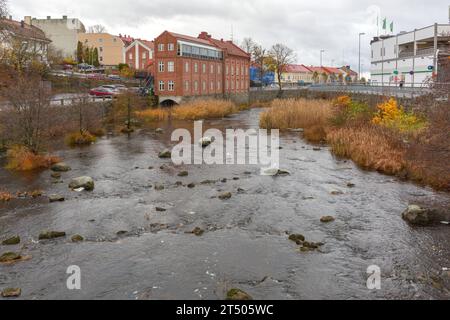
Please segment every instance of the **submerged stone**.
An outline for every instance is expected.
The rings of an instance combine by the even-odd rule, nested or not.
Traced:
[[[303,235],[299,234],[293,234],[289,236],[289,240],[293,241],[294,242],[299,245],[300,244],[304,241],[305,241],[305,237]]]
[[[54,194],[49,196],[49,201],[50,203],[57,202],[61,202],[65,201],[65,197],[63,196],[58,195]]]

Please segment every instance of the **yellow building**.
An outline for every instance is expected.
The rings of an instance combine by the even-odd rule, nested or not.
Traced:
[[[100,64],[104,66],[116,66],[121,63],[124,63],[125,57],[125,44],[119,36],[115,36],[107,33],[78,33],[78,39],[83,45],[83,47],[90,47],[98,49],[99,59]]]
[[[313,79],[313,72],[303,65],[293,65],[291,64],[286,66],[284,71],[282,74],[282,83],[287,84],[300,84],[298,83],[310,84],[314,82]]]

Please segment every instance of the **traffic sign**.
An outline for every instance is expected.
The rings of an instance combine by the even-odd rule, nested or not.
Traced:
[[[434,70],[434,66],[430,65],[429,67],[428,65],[428,70],[430,71]]]
[[[414,71],[410,71],[410,75],[414,75],[415,72]]]
[[[398,75],[399,74],[398,70],[394,70],[393,73],[393,74]]]

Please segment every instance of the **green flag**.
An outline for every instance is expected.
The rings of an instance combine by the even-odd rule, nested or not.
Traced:
[[[394,22],[391,22],[390,27],[390,32],[393,33],[394,31]]]
[[[383,21],[383,25],[382,29],[385,30],[387,29],[387,18],[384,18]]]

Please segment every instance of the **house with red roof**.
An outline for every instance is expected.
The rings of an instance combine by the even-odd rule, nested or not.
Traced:
[[[206,96],[221,97],[248,93],[250,80],[249,70],[250,64],[250,55],[246,53],[231,41],[220,40],[212,38],[208,33],[203,32],[197,37],[165,31],[154,40],[155,94],[159,97],[160,103],[179,103],[186,97]]]
[[[289,84],[293,85],[304,84],[312,84],[313,82],[312,76],[313,72],[307,67],[301,64],[302,65],[292,64],[288,64],[284,69],[281,78],[282,84]]]

